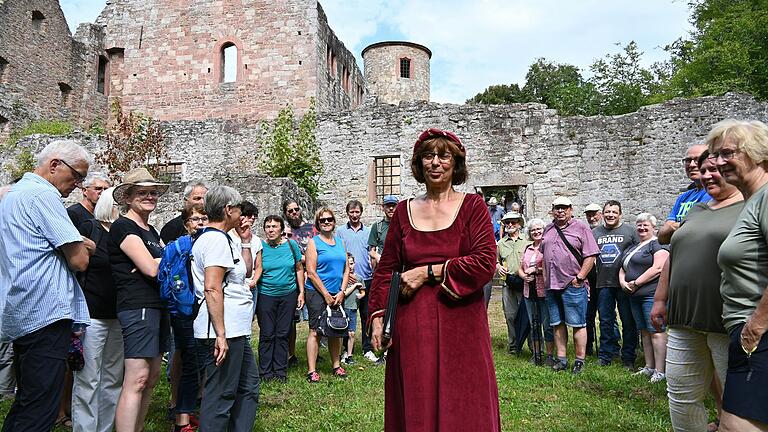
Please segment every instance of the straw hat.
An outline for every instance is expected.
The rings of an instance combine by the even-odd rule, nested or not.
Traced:
[[[115,187],[113,194],[114,201],[123,205],[128,189],[133,186],[150,186],[157,187],[161,195],[165,193],[168,189],[169,185],[165,183],[158,182],[150,173],[146,168],[141,167],[133,169],[124,175],[122,183]]]

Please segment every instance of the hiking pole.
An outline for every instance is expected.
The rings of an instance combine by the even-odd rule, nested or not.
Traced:
[[[534,365],[540,365],[544,362],[541,356],[541,326],[539,314],[539,300],[536,289],[536,284],[535,279],[529,282],[529,296],[532,305],[531,316],[531,336],[534,353]]]

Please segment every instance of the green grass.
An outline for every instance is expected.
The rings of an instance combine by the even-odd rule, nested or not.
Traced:
[[[506,431],[586,432],[603,431],[671,431],[664,384],[650,384],[646,378],[633,377],[619,365],[599,367],[595,358],[589,358],[584,372],[577,377],[565,372],[555,373],[546,368],[530,365],[528,351],[521,358],[506,354],[506,331],[501,310],[500,293],[494,293],[489,315],[499,391],[502,428]],[[383,393],[384,368],[374,366],[356,354],[357,364],[348,368],[349,378],[344,381],[331,378],[329,357],[326,351],[320,353],[326,360],[317,366],[323,378],[319,384],[311,385],[304,380],[306,364],[290,370],[288,384],[271,383],[261,386],[260,406],[254,431],[383,431]],[[147,432],[165,432],[171,427],[165,418],[169,392],[164,378],[155,390],[145,428]],[[304,343],[307,331],[303,322],[299,327],[299,359],[305,362]],[[0,406],[0,417],[5,418],[11,402],[3,402]],[[642,353],[638,353],[638,362],[642,362]],[[709,399],[710,412],[713,405]]]

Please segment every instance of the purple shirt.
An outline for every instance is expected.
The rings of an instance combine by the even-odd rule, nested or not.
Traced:
[[[549,223],[545,228],[541,248],[543,255],[543,262],[545,282],[545,288],[553,290],[563,290],[574,279],[582,267],[560,237],[553,223]],[[599,249],[590,229],[586,223],[572,218],[565,227],[561,229],[566,238],[576,251],[580,252],[583,258],[599,255]],[[590,288],[585,280],[583,287]]]

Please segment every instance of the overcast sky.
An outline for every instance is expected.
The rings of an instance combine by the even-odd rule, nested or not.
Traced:
[[[632,40],[636,41],[643,52],[646,66],[669,57],[662,47],[681,37],[686,37],[691,28],[688,19],[690,12],[685,0],[423,0],[325,0],[321,3],[336,34],[357,57],[358,65],[362,70],[361,50],[369,44],[385,40],[407,40],[427,46],[433,53],[431,65],[431,100],[438,102],[462,103],[491,84],[524,84],[526,71],[539,56],[555,62],[573,64],[585,70],[595,59],[618,50]],[[60,0],[72,32],[80,22],[93,22],[105,5],[105,0]]]

